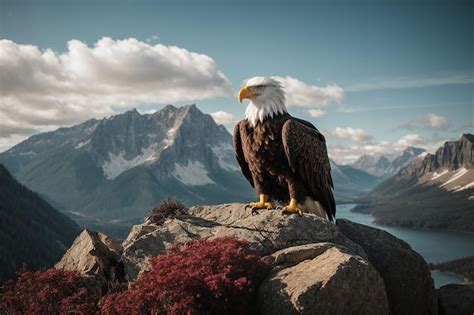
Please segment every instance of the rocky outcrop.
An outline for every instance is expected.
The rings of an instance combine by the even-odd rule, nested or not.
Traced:
[[[468,169],[472,167],[474,163],[474,135],[470,134],[463,134],[459,141],[448,141],[433,154],[427,154],[422,161],[417,161],[409,165],[401,171],[402,175],[407,176],[415,175],[420,177],[426,174],[446,169],[449,170],[455,170],[459,168],[464,167]]]
[[[389,308],[382,278],[370,264],[359,256],[353,255],[346,249],[330,243],[320,243],[291,247],[272,254],[274,261],[274,273],[266,279],[260,287],[258,300],[263,314],[389,314]]]
[[[73,244],[58,263],[54,267],[58,269],[77,271],[86,276],[93,276],[98,280],[100,284],[110,284],[116,282],[121,282],[125,281],[125,275],[123,265],[121,261],[122,248],[121,245],[111,238],[101,233],[92,231],[86,229],[77,237]]]
[[[365,257],[365,253],[360,246],[351,241],[337,230],[333,224],[314,215],[296,216],[282,216],[281,211],[261,211],[257,216],[252,216],[250,211],[240,204],[226,204],[213,206],[198,206],[190,208],[187,213],[170,220],[159,226],[148,222],[133,228],[131,233],[124,242],[124,261],[127,272],[130,278],[135,279],[139,273],[148,268],[148,258],[165,253],[168,246],[176,242],[184,242],[194,239],[208,237],[212,238],[219,237],[233,237],[249,241],[253,249],[263,256],[273,253],[278,250],[293,246],[311,243],[327,242],[342,245],[361,257]]]
[[[437,314],[437,304],[433,284],[427,267],[422,258],[404,242],[382,231],[365,227],[346,220],[340,220],[337,226],[314,215],[294,216],[284,216],[278,210],[263,210],[254,216],[243,204],[227,204],[212,206],[197,206],[158,225],[149,221],[134,227],[122,246],[120,257],[114,256],[115,261],[123,261],[128,280],[132,281],[149,268],[149,258],[165,253],[170,244],[202,238],[233,237],[247,241],[273,268],[258,290],[258,304],[262,314],[347,314]],[[90,236],[90,232],[83,232],[58,267],[68,265],[69,269],[94,270],[105,275],[111,273],[103,268],[84,268],[91,265],[109,266],[96,262],[104,260],[91,252],[89,244],[94,240],[102,248],[102,241]],[[90,263],[76,263],[88,259]],[[108,253],[116,253],[110,249]]]
[[[469,284],[451,284],[443,286],[438,290],[440,306],[440,314],[451,315],[472,315],[474,312],[474,282]]]

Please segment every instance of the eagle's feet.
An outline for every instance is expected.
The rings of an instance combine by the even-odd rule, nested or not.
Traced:
[[[269,202],[251,202],[247,205],[250,207],[254,209],[273,209],[273,205]]]
[[[261,194],[260,197],[260,201],[254,202],[250,202],[245,208],[250,207],[252,211],[252,215],[258,214],[258,210],[263,209],[273,209],[273,205],[269,202],[268,201],[268,196],[264,194]]]
[[[251,209],[252,216],[258,214],[258,210],[265,209],[273,209],[273,205],[269,202],[250,202],[246,207],[252,208]]]
[[[303,211],[299,208],[297,206],[297,202],[295,199],[291,199],[290,204],[287,206],[283,207],[282,212],[282,214],[286,215],[290,214],[294,214],[298,213],[301,217],[303,215]]]

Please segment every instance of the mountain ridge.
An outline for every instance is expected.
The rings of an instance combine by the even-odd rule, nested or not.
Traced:
[[[395,175],[381,183],[368,194],[357,201],[361,204],[353,210],[372,214],[377,222],[381,224],[409,227],[440,229],[457,231],[474,232],[474,173],[473,163],[474,159],[474,137],[470,134],[463,134],[458,141],[448,141],[433,154],[427,154],[424,159],[414,161],[402,169]],[[409,205],[411,210],[408,214],[406,210]]]
[[[0,163],[0,282],[15,276],[15,272],[25,263],[28,268],[34,269],[52,266],[66,250],[80,231],[78,225],[55,209],[38,195],[17,182],[6,168]]]
[[[391,160],[390,160],[383,154],[378,154],[370,155],[366,154],[361,156],[355,161],[350,165],[355,168],[366,172],[372,175],[378,176],[382,178],[387,178],[394,175],[404,167],[416,159],[423,158],[427,153],[424,149],[415,147],[409,146]]]

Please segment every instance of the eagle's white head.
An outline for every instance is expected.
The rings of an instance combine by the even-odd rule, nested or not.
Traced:
[[[285,107],[286,100],[284,91],[280,82],[268,77],[253,77],[247,81],[243,88],[238,92],[238,98],[241,103],[243,99],[249,99],[250,102],[246,110],[245,117],[254,128],[258,121],[263,122],[264,119],[273,117],[275,115],[287,113],[286,105]]]

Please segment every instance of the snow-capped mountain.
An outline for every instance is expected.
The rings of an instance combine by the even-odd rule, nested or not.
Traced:
[[[21,182],[42,195],[59,209],[73,215],[76,220],[85,224],[129,223],[142,217],[158,201],[169,196],[175,196],[190,204],[244,201],[254,197],[254,192],[242,175],[235,160],[229,132],[221,125],[217,125],[210,115],[204,114],[194,105],[179,108],[169,105],[156,113],[142,115],[134,110],[100,120],[93,119],[75,126],[33,136],[0,155],[0,160]]]
[[[379,154],[368,155],[364,155],[358,158],[351,166],[357,169],[362,170],[370,174],[381,177],[386,178],[394,175],[401,169],[408,164],[416,159],[422,159],[427,153],[424,149],[412,147],[408,147],[399,155],[390,160],[385,155]]]
[[[437,228],[474,232],[474,134],[463,134],[459,141],[448,141],[433,154],[426,154],[424,158],[413,161],[402,169],[394,176],[383,182],[360,201],[366,203],[361,210],[370,213],[381,223],[414,227]]]
[[[414,176],[418,177],[418,183],[425,185],[436,185],[448,191],[453,191],[457,192],[465,190],[474,189],[474,135],[464,133],[459,141],[450,141],[445,143],[444,146],[438,149],[435,154],[427,154],[423,160],[416,161],[401,171],[401,176]],[[474,200],[474,190],[470,198]]]

